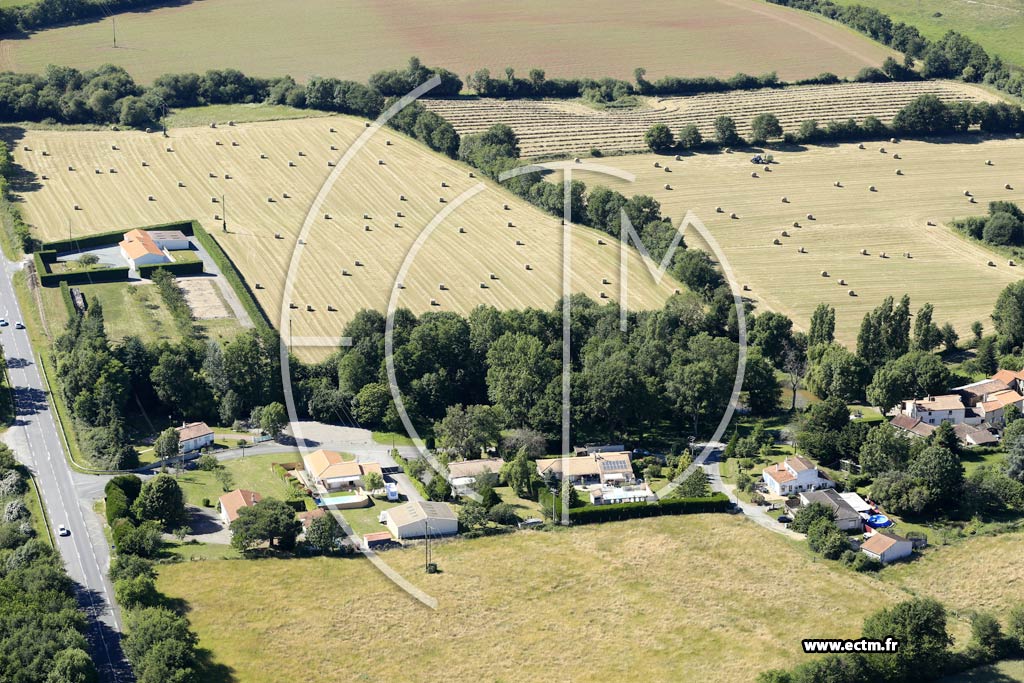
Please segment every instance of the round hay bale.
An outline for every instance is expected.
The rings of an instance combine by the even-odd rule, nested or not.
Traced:
[[[757,178],[759,177],[757,172],[751,172],[751,178]]]
[[[786,230],[782,230],[784,231],[781,231],[781,236],[784,237],[788,237],[790,236],[788,232]]]
[[[42,152],[42,156],[47,157],[45,156],[49,156],[49,155],[48,151],[44,150]]]
[[[581,163],[581,159],[579,157],[575,157],[577,158],[574,158],[574,163],[578,163],[577,164]]]
[[[233,120],[229,120],[228,125],[233,127],[234,125],[235,127],[235,123]]]
[[[604,240],[599,238],[598,240],[597,238],[597,244],[600,245],[605,245],[606,243]]]
[[[492,272],[493,273],[489,273],[489,279],[492,280],[497,280],[499,279],[497,275],[496,274]]]
[[[985,161],[985,165],[988,166],[993,166],[993,163],[991,159]]]
[[[530,264],[525,264],[525,270],[530,271],[532,270],[532,265]]]
[[[851,290],[848,290],[848,295],[852,297],[856,297],[857,296],[855,291],[853,289],[849,289]]]
[[[996,264],[992,261],[990,259],[987,263],[987,265],[991,267],[995,267]]]
[[[770,166],[764,166],[763,169],[766,172],[771,172],[772,170]]]
[[[782,198],[781,196],[781,202],[784,203],[789,203],[789,200],[787,196],[783,196]]]
[[[401,228],[401,224],[398,222],[396,222],[392,224],[394,228]]]
[[[965,197],[971,197],[972,195],[971,191],[967,190],[965,190],[964,189],[963,194]]]
[[[870,185],[868,188],[869,192],[877,192],[877,189],[875,185]]]
[[[905,258],[910,259],[912,259],[912,255],[911,252],[906,252],[905,254]]]
[[[846,279],[839,279],[837,284],[841,285],[839,286],[844,286],[847,284],[845,280]]]
[[[815,218],[813,214],[809,213],[806,216],[807,219],[812,221],[816,219]]]
[[[742,291],[751,291],[750,287],[748,284],[744,284],[742,287]]]
[[[796,228],[800,228],[801,226],[798,220],[793,222],[793,227]]]
[[[653,164],[653,167],[656,168],[660,168],[661,166],[660,162],[655,161]]]
[[[399,212],[396,212],[396,217],[400,218],[404,217],[401,211],[397,211]]]
[[[663,172],[672,172],[670,167],[669,166],[665,166],[663,170],[665,171]]]
[[[524,242],[520,240],[515,240],[515,245],[518,246],[524,246]]]
[[[1012,190],[1013,188],[1011,184],[1010,183],[1006,183],[1004,186],[1004,189],[1008,190]]]
[[[400,194],[399,197],[399,201],[406,201],[406,197],[404,194]]]
[[[886,150],[884,147],[880,147],[879,152],[884,154],[885,152],[886,154]]]
[[[901,158],[900,154],[896,153],[893,154],[893,159],[900,160]]]
[[[599,297],[602,299],[607,299],[608,297],[608,295],[603,291],[602,290],[599,294]]]
[[[240,143],[236,141],[234,141],[231,143],[232,147],[239,147],[240,145]]]
[[[153,195],[149,195],[147,199],[151,202],[155,201],[155,197]]]
[[[219,202],[219,200],[216,196],[212,196],[214,197],[211,197],[211,203],[213,203],[215,204]]]
[[[667,190],[672,190],[672,186],[671,185],[666,183],[664,186],[664,189]]]
[[[862,248],[859,253],[862,255],[866,256],[870,254],[869,253],[867,249]]]
[[[346,269],[342,269],[341,274],[346,277],[350,276],[350,274],[348,270]]]
[[[112,174],[116,174],[117,172],[116,168],[109,168],[108,171],[108,173]]]
[[[465,234],[466,232],[465,228],[464,227],[460,227],[458,231],[460,235],[461,234]]]
[[[274,234],[274,238],[279,240],[283,239],[283,238],[282,234],[278,232]]]
[[[969,198],[969,203],[973,203],[971,204],[977,203],[977,202],[976,198],[972,196],[972,197]]]
[[[260,159],[267,159],[268,157],[265,153],[261,153],[260,155]]]
[[[325,212],[323,216],[325,220],[331,220],[331,214]]]
[[[67,170],[71,172],[75,171],[74,167],[69,165],[67,168]]]
[[[507,227],[514,227],[514,225],[512,221],[507,221]]]
[[[311,312],[314,310],[312,306],[313,305],[307,304],[306,306],[306,310],[307,312]]]
[[[858,149],[862,149],[861,150],[865,149],[865,145],[863,143],[859,143],[861,144],[858,144]]]
[[[890,143],[895,144],[899,143],[898,142],[898,139],[894,137],[892,138],[890,138]]]
[[[473,172],[469,172],[468,175],[469,178],[475,178],[475,174]]]
[[[777,246],[782,244],[781,240],[777,238],[773,239],[773,245],[775,245]]]
[[[330,151],[338,151],[338,150],[337,146],[333,145],[330,145]]]
[[[842,185],[841,181],[837,180],[833,182],[834,187],[840,188],[843,186]]]
[[[102,174],[102,173],[101,169],[97,168],[95,170],[94,168],[94,173],[97,174]]]
[[[267,201],[268,203],[272,203],[276,201],[275,200],[273,197],[267,197]]]
[[[378,165],[385,165],[385,163],[383,159],[378,159],[377,161]]]
[[[306,154],[302,151],[298,151],[298,153],[297,153],[299,157],[304,157],[305,155]]]
[[[179,188],[183,188],[185,187],[185,183],[182,181],[178,181],[177,183],[177,187]]]
[[[174,151],[172,147],[166,147],[166,152],[170,152],[169,153]]]
[[[824,270],[820,273],[822,277],[829,277],[829,272]]]
[[[1008,261],[1008,266],[1013,267],[1017,266],[1016,265],[1015,261],[1011,259],[1011,260]]]
[[[295,162],[291,161],[288,162],[288,167],[296,167],[296,166]]]
[[[883,251],[879,254],[880,258],[886,259],[888,258],[887,253]]]
[[[263,289],[263,285],[260,283],[255,283],[255,288],[258,289]]]
[[[77,211],[81,210],[80,205],[76,204],[73,205],[73,210]]]
[[[677,161],[682,161],[682,156],[680,155],[675,155],[674,160]]]
[[[610,280],[607,278],[602,278],[602,285],[607,285],[611,284]]]
[[[389,139],[387,139],[385,143],[387,147],[392,145],[392,141]]]
[[[336,131],[337,130],[333,127],[330,127],[329,130],[330,133],[335,133]]]
[[[44,175],[41,176],[42,181],[43,180],[48,180],[48,176],[44,174]]]
[[[488,287],[486,283],[484,282],[480,282],[479,284],[479,288],[483,289],[487,289]]]
[[[898,176],[902,176],[903,174],[902,170],[898,168],[895,170],[895,174]]]
[[[510,210],[510,206],[507,204],[503,204],[503,210],[507,211]]]
[[[926,225],[932,227],[936,226],[936,223],[932,221],[928,221],[927,220]]]
[[[719,206],[715,208],[716,213],[723,213],[724,211],[724,209],[720,206]],[[69,170],[74,170],[70,168],[69,166]]]
[[[443,188],[447,188],[448,186],[448,185],[445,181],[441,181],[440,183],[440,187]]]
[[[738,215],[734,212],[730,214],[730,218],[736,220],[734,219],[738,219]]]
[[[332,305],[328,305],[327,307],[327,311],[330,312],[335,312],[338,310]]]
[[[357,259],[355,260],[354,261],[354,266],[359,267],[363,266],[363,263],[361,262],[362,261]]]
[[[144,161],[142,161],[141,164],[142,167],[148,167],[148,162]]]
[[[801,246],[799,247],[798,248],[798,253],[804,254],[807,253],[805,247]]]
[[[229,174],[225,174],[224,177],[225,180],[231,180],[232,178],[233,177]]]

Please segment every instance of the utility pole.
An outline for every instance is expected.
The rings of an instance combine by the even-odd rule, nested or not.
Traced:
[[[222,222],[222,232],[227,232],[226,213],[226,203],[225,196],[223,193],[221,196],[221,201],[223,213]]]
[[[117,46],[116,33],[116,17],[112,16],[111,19],[112,19],[113,41],[113,46],[116,50]]]
[[[430,543],[429,524],[426,520],[424,521],[425,537],[426,541],[425,546],[425,572],[430,573],[431,556]]]

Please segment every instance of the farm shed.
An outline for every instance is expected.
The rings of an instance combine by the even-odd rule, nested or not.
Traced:
[[[381,518],[396,539],[411,539],[431,537],[456,535],[458,528],[458,518],[447,503],[427,501],[414,501],[390,509],[381,513]]]

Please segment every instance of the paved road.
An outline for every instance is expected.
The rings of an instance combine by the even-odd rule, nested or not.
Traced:
[[[5,440],[35,476],[51,523],[55,527],[63,523],[70,531],[70,537],[57,537],[56,542],[70,577],[77,583],[78,600],[89,616],[89,639],[94,659],[103,681],[131,681],[133,676],[122,654],[120,643],[120,615],[113,603],[113,590],[105,574],[109,564],[109,550],[103,533],[101,521],[91,508],[93,497],[80,496],[75,484],[101,495],[104,479],[78,474],[71,469],[65,454],[48,398],[26,331],[15,329],[13,324],[2,329],[0,340],[4,348],[16,404],[16,420],[5,436]],[[10,321],[24,320],[13,292],[11,276],[19,267],[2,258],[4,277],[0,278],[0,316]]]

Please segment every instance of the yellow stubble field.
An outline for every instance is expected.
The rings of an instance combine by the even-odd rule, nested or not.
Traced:
[[[460,165],[393,131],[381,130],[353,155],[313,215],[313,201],[343,154],[365,130],[363,121],[348,116],[312,119],[172,129],[165,139],[158,133],[24,130],[14,146],[16,162],[34,176],[21,193],[23,215],[43,241],[196,217],[216,237],[243,274],[275,325],[281,320],[283,290],[290,264],[295,275],[289,302],[294,337],[339,337],[346,321],[361,308],[385,309],[403,261],[420,234],[442,210],[450,212],[423,243],[402,281],[398,304],[419,313],[429,310],[467,312],[482,302],[502,308],[551,307],[562,294],[562,223]],[[618,298],[619,250],[615,240],[588,228],[571,227],[571,289],[598,300]],[[630,308],[660,307],[679,285],[666,279],[655,284],[636,253],[630,253]],[[302,245],[297,238],[308,213],[313,217]],[[323,356],[324,350],[308,349],[304,355]],[[222,233],[221,220],[226,215],[228,231]]]

